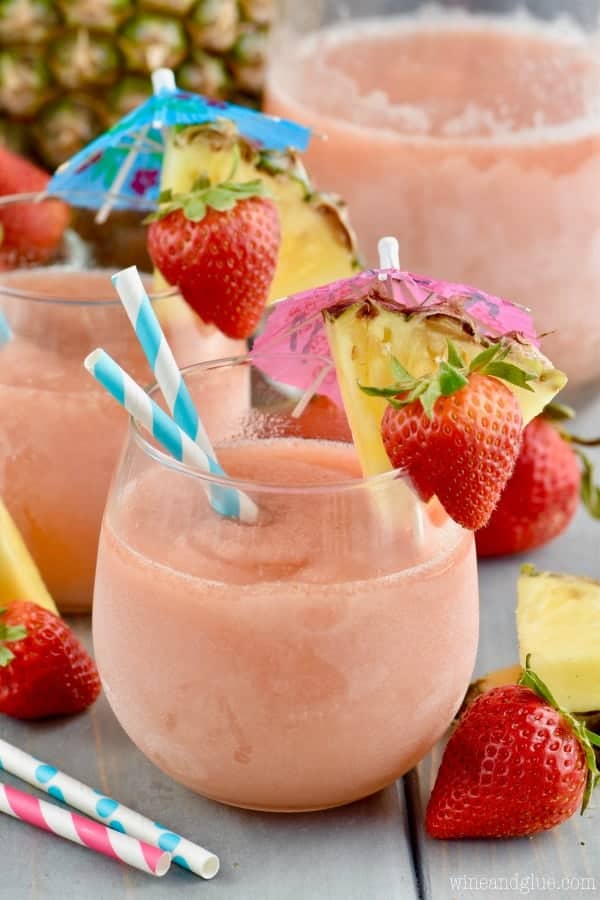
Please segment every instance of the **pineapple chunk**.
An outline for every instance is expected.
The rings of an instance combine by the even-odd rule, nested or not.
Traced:
[[[214,183],[227,179],[231,171],[234,147],[238,145],[242,154],[234,178],[240,182],[260,179],[268,185],[279,212],[282,236],[277,268],[270,292],[270,302],[297,292],[352,275],[358,266],[352,230],[344,218],[344,208],[336,199],[313,191],[304,168],[294,154],[258,154],[242,141],[236,132],[224,125],[221,129],[217,127],[193,127],[171,132],[167,140],[163,161],[161,189],[170,189],[175,193],[186,193],[200,176],[205,175]]]
[[[391,368],[392,357],[396,357],[411,374],[418,377],[434,370],[441,359],[446,359],[448,337],[467,361],[482,351],[482,342],[466,334],[459,319],[444,314],[444,307],[440,305],[440,315],[433,317],[393,310],[369,299],[352,304],[342,310],[334,309],[325,313],[327,336],[336,367],[340,389],[358,453],[366,475],[374,475],[389,469],[390,465],[380,434],[380,423],[387,404],[386,399],[365,395],[359,385],[386,387],[395,383]],[[567,381],[533,345],[512,342],[508,360],[539,376],[532,384],[533,392],[508,384],[519,399],[525,424],[538,415]]]
[[[0,501],[0,607],[6,607],[16,600],[28,600],[59,615],[57,608],[43,581],[18,529],[4,504]]]
[[[581,577],[537,571],[531,566],[523,566],[518,584],[517,624],[520,659],[523,665],[527,655],[531,654],[531,667],[548,686],[558,702],[569,711],[584,712],[600,709],[600,582]]]

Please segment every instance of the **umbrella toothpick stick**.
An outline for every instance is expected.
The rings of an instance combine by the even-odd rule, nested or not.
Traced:
[[[294,408],[291,414],[291,418],[299,418],[303,413],[315,394],[316,394],[324,380],[333,369],[333,363],[326,363],[317,375],[311,384],[303,394]]]
[[[381,269],[389,269],[400,270],[400,265],[399,243],[396,238],[391,236],[387,236],[380,239],[378,243],[379,262]],[[379,274],[379,280],[384,281],[387,279],[387,275],[384,271]]]
[[[100,208],[95,218],[96,224],[103,224],[105,223],[122,188],[135,162],[136,157],[141,150],[152,125],[149,124],[140,131],[129,152],[121,164],[104,202]]]

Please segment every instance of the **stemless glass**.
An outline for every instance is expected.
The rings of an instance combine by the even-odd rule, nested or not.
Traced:
[[[296,395],[260,375],[269,357],[256,355],[194,366],[184,373],[229,477],[206,476],[166,457],[132,425],[107,504],[100,543],[93,612],[94,647],[107,698],[121,724],[143,753],[176,780],[204,796],[236,806],[275,811],[311,810],[343,804],[377,791],[411,768],[443,733],[461,701],[473,667],[478,631],[477,575],[472,535],[451,521],[436,504],[422,505],[399,470],[363,480],[352,443],[341,441],[340,417],[324,404],[311,404],[296,418]],[[206,496],[212,484],[246,492],[260,508],[256,525],[217,517]],[[209,400],[227,392],[228,400],[219,410]]]
[[[600,381],[600,314],[597,298],[600,286],[600,0],[480,0],[428,3],[409,0],[303,4],[288,0],[268,76],[267,111],[299,119],[328,139],[314,139],[306,159],[318,185],[344,195],[367,260],[375,264],[377,239],[386,232],[399,236],[403,266],[418,273],[468,283],[526,305],[534,311],[539,332],[549,332],[544,349],[576,389]]]
[[[90,609],[99,530],[109,484],[125,429],[119,410],[83,368],[84,356],[101,345],[137,379],[147,384],[153,379],[136,338],[112,286],[109,276],[128,259],[150,268],[143,251],[142,213],[118,214],[101,228],[94,227],[92,215],[78,208],[74,198],[71,212],[73,221],[58,252],[46,265],[21,267],[0,273],[0,315],[4,340],[0,334],[0,494],[20,528],[50,590],[63,612]],[[213,328],[204,325],[175,293],[166,291],[155,296],[155,306],[180,366],[219,355],[244,352],[244,343],[231,341]],[[0,199],[0,208],[10,204],[14,216],[32,196]]]

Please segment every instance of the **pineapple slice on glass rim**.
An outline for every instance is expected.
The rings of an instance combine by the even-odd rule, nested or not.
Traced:
[[[234,179],[241,182],[260,179],[268,186],[279,212],[282,236],[277,268],[270,292],[269,302],[330,281],[350,276],[359,269],[355,236],[350,224],[345,204],[337,196],[315,191],[298,154],[290,149],[285,152],[259,151],[243,138],[231,121],[171,129],[165,145],[161,179],[161,190],[171,189],[175,193],[186,193],[200,176],[206,176],[213,184],[230,178],[234,153],[239,157]]]
[[[511,310],[527,313],[514,304],[476,292],[462,285],[444,284],[435,302],[437,282],[417,279],[416,283],[430,285],[432,294],[423,305],[412,302],[404,307],[390,303],[383,288],[387,277],[381,273],[382,289],[380,297],[375,290],[363,299],[324,310],[325,329],[336,369],[339,387],[365,474],[370,475],[389,470],[390,465],[380,434],[380,424],[387,405],[386,399],[365,395],[360,386],[387,387],[393,384],[392,361],[395,357],[412,376],[419,377],[434,371],[447,354],[447,343],[451,340],[467,363],[493,342],[500,341],[508,348],[507,360],[535,376],[529,390],[507,383],[519,401],[525,425],[535,417],[566,384],[567,379],[541,352],[530,336],[497,328],[495,334],[468,310],[461,293],[467,293],[489,306],[492,315],[498,315],[498,323]],[[397,241],[385,237],[380,243],[381,269],[400,270]]]

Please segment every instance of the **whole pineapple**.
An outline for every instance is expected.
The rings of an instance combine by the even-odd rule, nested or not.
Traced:
[[[184,89],[251,105],[260,104],[269,30],[276,15],[277,0],[0,0],[0,141],[53,169],[151,94],[149,73],[160,65],[174,68],[178,84]]]

